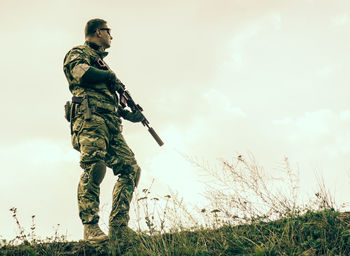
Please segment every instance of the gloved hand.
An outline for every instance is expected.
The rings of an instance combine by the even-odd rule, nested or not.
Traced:
[[[109,70],[102,70],[91,66],[85,73],[82,77],[81,81],[85,86],[94,88],[93,86],[98,83],[105,82],[108,87],[109,90],[114,93],[115,91],[122,92],[126,89],[122,82],[118,79],[113,71]]]
[[[141,122],[145,119],[140,111],[133,112],[129,112],[131,111],[125,109],[119,108],[118,111],[119,115],[125,119],[132,122]]]
[[[111,90],[113,92],[118,91],[116,92],[122,93],[120,92],[124,91],[125,87],[119,79],[118,79],[113,71],[109,71],[109,73],[107,81],[107,85],[110,91]]]

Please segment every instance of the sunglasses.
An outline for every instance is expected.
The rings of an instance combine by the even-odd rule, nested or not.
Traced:
[[[106,30],[109,35],[112,35],[110,34],[111,30],[110,28],[109,28],[99,28],[99,30]]]

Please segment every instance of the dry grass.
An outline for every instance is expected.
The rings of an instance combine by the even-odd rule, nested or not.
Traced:
[[[246,159],[240,155],[231,162],[222,160],[220,168],[212,168],[207,165],[203,165],[191,159],[194,164],[207,171],[207,175],[211,178],[206,195],[208,202],[207,207],[199,209],[189,209],[175,193],[159,196],[152,194],[152,185],[135,193],[134,204],[138,234],[134,241],[130,241],[129,247],[123,249],[123,255],[269,255],[350,255],[350,214],[340,212],[322,179],[318,178],[319,188],[310,199],[300,198],[298,170],[291,168],[289,161],[285,159],[278,177],[269,176],[256,162],[251,156]],[[41,240],[35,236],[35,216],[32,217],[33,222],[27,234],[16,216],[17,209],[12,208],[13,217],[18,227],[18,236],[10,241],[3,241],[0,250],[0,255],[119,255],[113,247],[106,245],[92,246],[86,243],[68,242],[64,236],[60,236],[57,232],[53,237]]]

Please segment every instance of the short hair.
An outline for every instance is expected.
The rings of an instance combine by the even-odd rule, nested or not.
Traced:
[[[100,28],[107,23],[105,20],[97,18],[96,18],[88,21],[85,27],[85,37],[94,35],[94,34],[98,28]]]

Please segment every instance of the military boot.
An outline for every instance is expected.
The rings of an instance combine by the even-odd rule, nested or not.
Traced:
[[[84,224],[84,240],[96,242],[103,242],[109,239],[107,235],[101,230],[97,223],[95,224]]]

